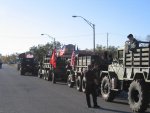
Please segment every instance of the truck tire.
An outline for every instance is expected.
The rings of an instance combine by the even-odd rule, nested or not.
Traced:
[[[68,75],[67,82],[67,83],[70,88],[74,87],[74,82],[72,82],[72,75]]]
[[[77,90],[81,92],[82,90],[82,81],[81,76],[78,76],[76,80],[76,86]]]
[[[107,76],[103,77],[103,78],[101,82],[101,92],[102,98],[106,101],[110,102],[113,101],[114,97],[115,99],[115,92],[111,90],[111,86],[109,78]]]
[[[46,80],[49,81],[51,80],[51,72],[49,70],[47,73]]]
[[[20,68],[19,63],[17,66],[17,69],[19,72]]]
[[[38,70],[35,70],[34,75],[34,76],[38,76]]]
[[[21,68],[20,71],[20,75],[24,75],[25,73]]]
[[[142,112],[142,113],[147,109],[149,101],[148,96],[148,91],[146,89],[145,82],[142,80],[134,80],[130,85],[128,93],[128,99],[130,107],[131,108],[133,112]]]
[[[82,82],[82,92],[84,92],[85,94],[86,90],[86,79],[87,78],[83,77]]]
[[[38,71],[38,77],[41,78],[42,78],[42,75],[40,69]]]
[[[46,70],[44,70],[43,79],[46,80]]]
[[[46,71],[44,75],[45,76],[45,80],[50,81],[50,78],[49,71]]]
[[[52,72],[52,83],[55,84],[56,82],[56,78],[54,72]]]

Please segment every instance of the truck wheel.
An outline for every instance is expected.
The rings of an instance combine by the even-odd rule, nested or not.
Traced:
[[[52,83],[55,84],[56,82],[56,78],[54,72],[52,72]]]
[[[20,71],[20,75],[24,75],[25,73],[21,68]]]
[[[101,91],[102,97],[105,101],[109,101],[109,102],[113,101],[113,100],[115,97],[115,92],[111,90],[111,86],[109,78],[105,76],[106,77],[103,77],[101,84]]]
[[[78,91],[82,91],[82,80],[80,76],[78,76],[76,80],[76,87]]]
[[[74,82],[72,82],[72,75],[68,75],[67,82],[68,85],[71,89],[74,85]]]
[[[19,72],[20,68],[19,63],[17,66],[17,69]]]
[[[145,84],[143,80],[134,80],[130,85],[128,93],[128,99],[130,107],[131,108],[133,112],[143,112],[147,109],[149,100],[148,97],[148,92],[147,92]]]
[[[46,80],[46,75],[47,77],[46,73],[46,70],[44,70],[44,72],[43,79]]]
[[[49,72],[50,71],[46,71],[44,75],[45,75],[45,80],[50,81]]]
[[[85,94],[86,90],[86,79],[87,78],[83,77],[82,82],[82,90]]]
[[[46,80],[49,81],[51,80],[51,75],[49,70],[47,73]]]
[[[41,78],[42,78],[42,75],[40,69],[38,71],[38,77]]]
[[[35,70],[33,75],[36,76],[38,76],[38,70]]]

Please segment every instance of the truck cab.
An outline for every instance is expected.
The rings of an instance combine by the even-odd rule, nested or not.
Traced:
[[[108,71],[113,72],[115,72],[118,76],[118,77],[119,80],[123,80],[124,70],[124,51],[125,53],[124,48],[119,48],[117,51],[117,57],[113,59],[112,63],[108,66]]]

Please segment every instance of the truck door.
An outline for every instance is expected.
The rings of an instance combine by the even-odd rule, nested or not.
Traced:
[[[123,51],[124,53],[123,49],[118,49],[117,54],[117,56],[113,61],[111,65],[109,65],[109,69],[107,70],[112,71],[113,71],[118,75],[118,79],[121,80],[123,80],[124,72],[124,64],[123,66],[124,62],[124,56]]]

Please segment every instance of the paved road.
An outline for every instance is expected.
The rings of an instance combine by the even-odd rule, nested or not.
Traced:
[[[113,103],[109,103],[105,102],[100,98],[98,98],[98,103],[101,107],[100,109],[88,108],[87,108],[84,94],[75,90],[75,88],[70,89],[63,83],[51,84],[53,83],[31,76],[20,76],[18,71],[17,71],[15,67],[6,65],[3,65],[3,67],[0,71],[0,113],[131,113],[131,111],[128,104],[126,100],[118,98],[119,99],[115,99]],[[148,109],[147,112],[148,113],[150,112],[150,109]]]

